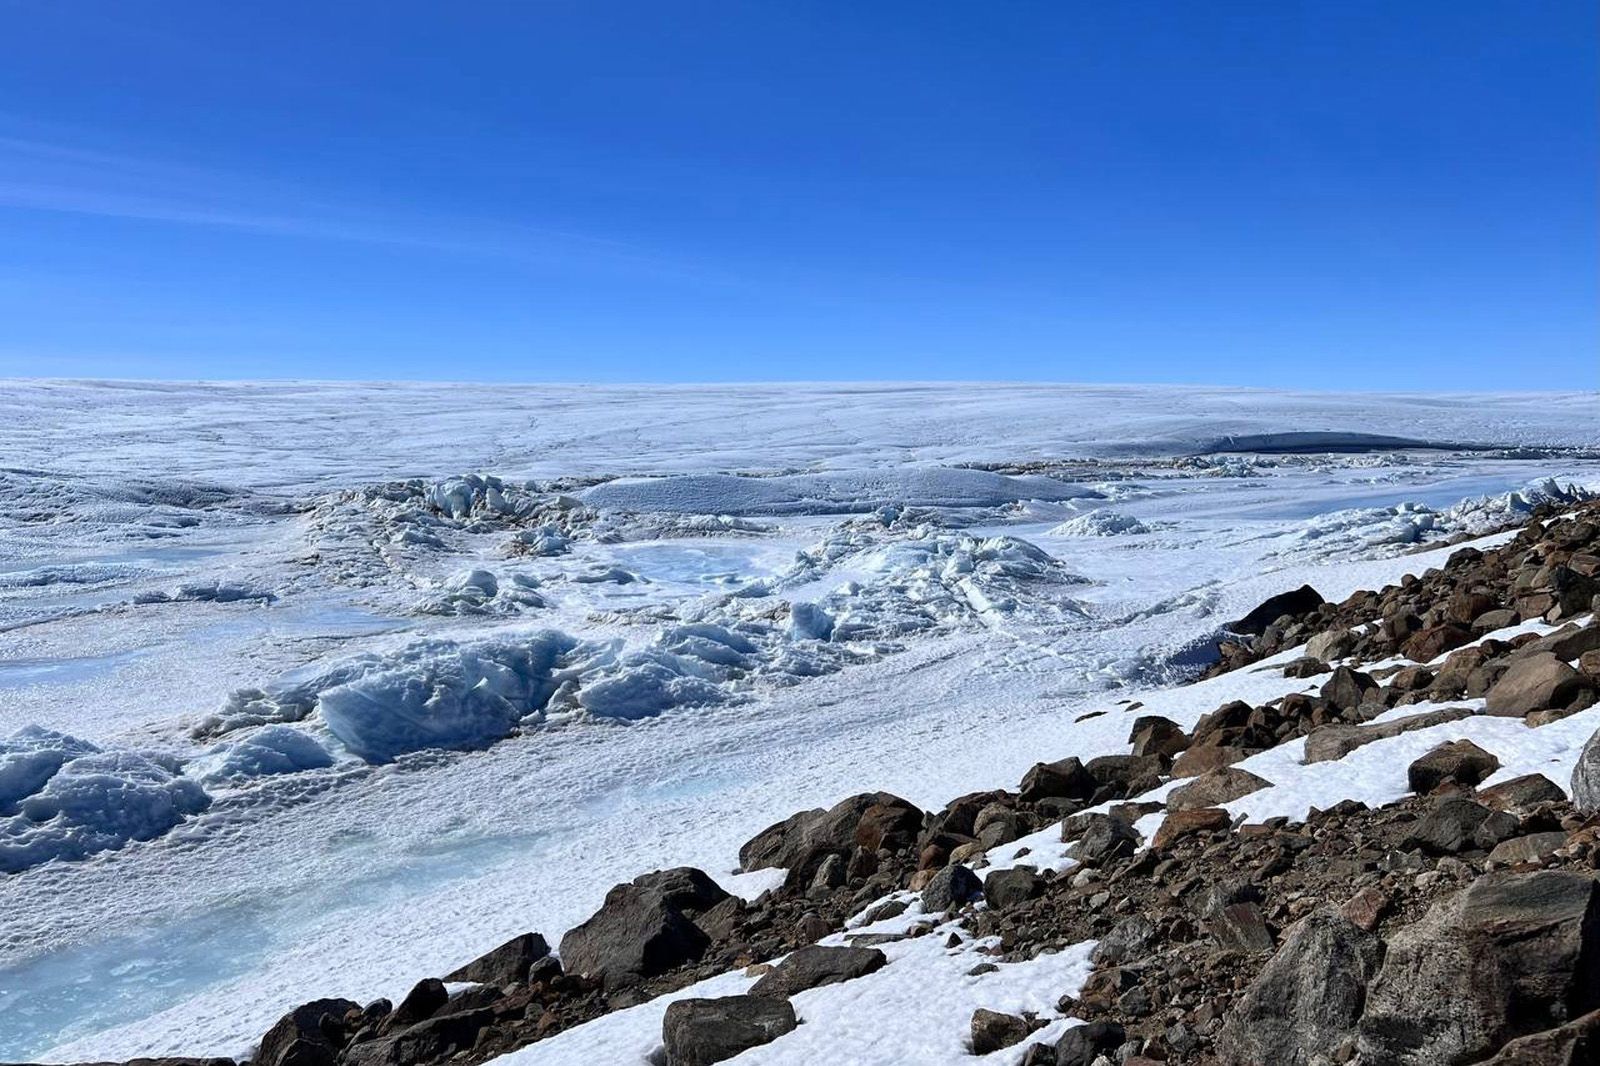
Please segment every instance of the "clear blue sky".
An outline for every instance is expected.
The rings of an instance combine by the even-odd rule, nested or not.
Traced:
[[[1014,379],[1211,382],[1319,387],[1593,388],[1600,384],[1597,314],[1597,19],[1592,0],[873,2],[606,2],[0,0],[0,374],[190,378],[277,376],[539,380]]]

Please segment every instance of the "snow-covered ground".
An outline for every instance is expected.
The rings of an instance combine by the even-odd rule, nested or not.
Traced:
[[[1307,579],[1331,598],[1431,565],[1428,540],[1486,530],[1571,483],[1600,488],[1600,414],[1594,396],[1317,396],[1231,390],[962,385],[603,388],[488,386],[228,386],[0,382],[0,738],[0,891],[0,1057],[78,1060],[163,1052],[242,1053],[286,1007],[315,996],[393,997],[527,928],[555,936],[590,913],[610,884],[656,865],[693,864],[726,875],[741,841],[780,816],[871,787],[932,807],[973,788],[1012,785],[1037,758],[1121,750],[1126,721],[1076,716],[1134,698],[1202,713],[1205,688],[1163,694],[1226,620]],[[1484,449],[1340,450],[1369,433]],[[1288,807],[1299,793],[1273,788],[1247,801]]]

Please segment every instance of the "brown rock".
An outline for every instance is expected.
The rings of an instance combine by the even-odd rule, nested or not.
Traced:
[[[1519,718],[1531,711],[1566,706],[1590,686],[1581,675],[1554,655],[1547,652],[1536,652],[1517,657],[1488,692],[1486,699],[1486,709],[1488,714]]]
[[[1189,783],[1174,790],[1167,797],[1168,809],[1175,811],[1196,808],[1216,807],[1269,786],[1269,782],[1243,769],[1230,766],[1204,772]]]
[[[1410,789],[1420,795],[1430,793],[1445,779],[1453,779],[1458,785],[1475,786],[1500,767],[1498,758],[1468,740],[1458,740],[1439,745],[1413,762],[1408,768],[1408,782]]]
[[[1155,835],[1151,845],[1158,849],[1165,848],[1183,837],[1202,832],[1214,832],[1229,829],[1232,819],[1228,812],[1221,808],[1197,808],[1172,812],[1165,819]]]

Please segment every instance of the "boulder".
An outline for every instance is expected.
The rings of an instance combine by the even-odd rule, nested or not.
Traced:
[[[1070,856],[1085,866],[1097,866],[1113,859],[1131,856],[1138,847],[1139,837],[1136,831],[1123,821],[1104,814],[1092,814],[1087,817],[1085,826],[1079,839],[1069,851]]]
[[[473,982],[499,987],[524,983],[531,966],[549,954],[549,945],[539,933],[523,933],[446,975],[445,980],[453,982]]]
[[[433,1016],[386,1037],[353,1045],[342,1060],[343,1066],[413,1066],[417,1064],[439,1062],[474,1047],[482,1031],[495,1021],[495,1011],[489,1007]]]
[[[1097,943],[1091,954],[1092,961],[1098,965],[1116,965],[1133,964],[1141,961],[1157,938],[1157,930],[1147,917],[1135,915],[1121,921],[1104,937]]]
[[[1519,650],[1521,654],[1549,653],[1566,662],[1578,659],[1585,654],[1600,649],[1600,624],[1591,623],[1581,627],[1575,624],[1569,624],[1556,631],[1533,641]]]
[[[384,1020],[384,1027],[390,1030],[408,1027],[433,1016],[448,1002],[450,997],[442,981],[436,978],[425,978],[414,986],[411,990]]]
[[[1175,778],[1196,777],[1213,770],[1233,765],[1255,753],[1250,748],[1230,745],[1210,745],[1189,747],[1175,759],[1170,774]]]
[[[1365,1005],[1367,990],[1382,957],[1382,944],[1376,935],[1357,927],[1332,907],[1324,906],[1312,911],[1286,931],[1283,943],[1236,1003],[1217,1039],[1216,1048],[1220,1061],[1228,1066],[1309,1066],[1314,1062],[1328,1061],[1354,1031]]]
[[[1412,827],[1402,841],[1402,848],[1419,849],[1433,855],[1447,855],[1475,849],[1489,849],[1516,833],[1518,826],[1517,819],[1510,814],[1494,811],[1462,796],[1447,796],[1436,803],[1430,811]]]
[[[1186,836],[1204,832],[1215,832],[1229,829],[1233,820],[1225,808],[1194,808],[1171,812],[1163,821],[1152,841],[1152,848],[1161,849]]]
[[[752,986],[749,995],[787,997],[808,989],[847,981],[875,972],[888,963],[884,952],[872,947],[838,947],[813,944],[794,950]]]
[[[1077,757],[1071,757],[1057,762],[1034,764],[1021,781],[1019,799],[1023,802],[1031,803],[1048,798],[1067,798],[1086,801],[1092,797],[1097,787],[1097,783]]]
[[[710,1066],[772,1041],[796,1029],[797,1021],[793,1008],[786,999],[745,995],[708,999],[681,999],[668,1004],[662,1023],[665,1066]]]
[[[1115,1052],[1128,1038],[1122,1026],[1111,1022],[1098,1021],[1076,1026],[1068,1030],[1055,1046],[1054,1066],[1091,1066],[1102,1056],[1108,1056]]]
[[[1542,862],[1567,844],[1568,834],[1562,831],[1546,831],[1506,839],[1495,846],[1488,856],[1487,863],[1496,866],[1513,866],[1526,863]]]
[[[1361,725],[1328,724],[1314,729],[1306,738],[1304,756],[1306,764],[1338,759],[1358,748],[1374,741],[1392,738],[1403,733],[1472,716],[1475,712],[1468,708],[1455,707],[1426,712],[1384,722]]]
[[[1507,871],[1486,873],[1465,889],[1434,904],[1423,918],[1389,938],[1384,961],[1368,990],[1366,1009],[1358,1029],[1361,1060],[1407,1066],[1478,1062],[1513,1039],[1563,1025],[1594,1009],[1600,996],[1600,887],[1591,875],[1549,870],[1526,873]]]
[[[252,1061],[255,1066],[332,1066],[347,1041],[345,1022],[347,1017],[359,1014],[361,1007],[352,1001],[341,999],[320,999],[297,1007],[284,1016],[265,1034]]]
[[[1600,731],[1596,731],[1584,745],[1576,762],[1570,781],[1572,802],[1581,811],[1589,814],[1600,810]]]
[[[566,972],[600,978],[608,988],[621,987],[699,959],[709,944],[709,938],[657,888],[625,883],[612,888],[599,911],[562,937],[560,955]]]
[[[1429,663],[1448,652],[1469,642],[1474,638],[1469,626],[1453,623],[1446,623],[1423,629],[1406,640],[1401,649],[1402,655],[1418,663]]]
[[[1542,774],[1535,773],[1517,777],[1478,791],[1475,798],[1481,803],[1497,810],[1514,811],[1530,809],[1544,803],[1560,802],[1566,800],[1566,793],[1557,785]]]
[[[1038,896],[1043,887],[1043,882],[1035,871],[1027,867],[1019,867],[991,872],[983,881],[983,895],[989,906],[995,910],[1004,911],[1020,906]]]
[[[1319,695],[1341,711],[1352,712],[1361,705],[1368,693],[1378,687],[1377,683],[1370,675],[1346,666],[1335,668],[1330,678],[1320,689]]]
[[[1591,1066],[1600,1060],[1600,1009],[1559,1027],[1510,1041],[1493,1057],[1484,1061],[1480,1066]]]
[[[1497,757],[1465,739],[1441,744],[1412,762],[1407,771],[1409,788],[1420,795],[1427,795],[1446,780],[1452,780],[1460,786],[1475,786],[1499,769],[1500,763]]]
[[[1268,787],[1270,783],[1254,774],[1236,767],[1230,766],[1208,771],[1168,794],[1167,805],[1171,811],[1205,807],[1215,807]]]
[[[1323,597],[1309,585],[1303,585],[1297,589],[1270,597],[1240,619],[1228,624],[1225,628],[1233,633],[1243,635],[1260,635],[1277,619],[1284,616],[1298,616],[1314,610],[1324,602]]]
[[[1347,657],[1355,647],[1356,635],[1347,628],[1326,630],[1311,638],[1306,645],[1306,655],[1326,663]]]
[[[1537,652],[1514,659],[1501,677],[1489,690],[1486,697],[1486,712],[1496,716],[1519,717],[1532,711],[1555,707],[1564,707],[1588,688],[1588,683],[1577,671],[1549,652]]]
[[[1189,745],[1189,737],[1179,725],[1171,720],[1160,716],[1143,716],[1135,720],[1130,732],[1129,742],[1134,756],[1149,756],[1172,757]]]
[[[924,910],[930,914],[941,914],[982,896],[982,884],[974,873],[964,865],[953,864],[938,871],[923,890],[922,899]]]
[[[1026,1020],[1018,1016],[980,1008],[973,1013],[970,1024],[970,1043],[972,1055],[982,1056],[1015,1045],[1027,1037],[1031,1028]]]
[[[679,867],[649,873],[636,877],[632,883],[636,887],[657,891],[667,903],[688,914],[695,914],[706,911],[730,898],[730,894],[703,871],[690,867]]]
[[[909,802],[885,792],[859,794],[846,798],[828,809],[800,812],[763,830],[740,848],[740,866],[746,870],[779,867],[791,869],[807,856],[816,854],[819,849],[848,854],[858,842],[872,850],[885,846],[893,850],[911,845],[922,820],[922,812]],[[858,830],[863,839],[858,841]]]

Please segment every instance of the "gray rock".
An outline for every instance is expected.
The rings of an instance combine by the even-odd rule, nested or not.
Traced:
[[[539,933],[524,933],[499,946],[448,974],[444,980],[455,982],[475,982],[500,987],[525,982],[531,965],[549,955],[549,945]]]
[[[495,1020],[495,1011],[490,1008],[480,1008],[431,1017],[390,1036],[353,1045],[342,1059],[343,1066],[414,1066],[419,1063],[437,1062],[474,1046],[480,1033]]]
[[[1325,906],[1313,911],[1286,931],[1284,941],[1234,1007],[1216,1042],[1219,1059],[1228,1066],[1305,1066],[1335,1052],[1355,1030],[1366,999],[1367,987],[1378,967],[1383,948],[1378,937],[1355,926],[1334,908]]]
[[[710,940],[680,909],[672,905],[660,890],[635,884],[618,885],[608,893],[600,910],[580,925],[569,931],[561,941],[561,960],[567,972],[598,977],[610,988],[624,986],[701,958]]]
[[[1435,904],[1422,919],[1391,937],[1382,967],[1370,986],[1358,1044],[1362,1060],[1404,1066],[1476,1062],[1500,1049],[1508,1040],[1561,1026],[1593,1009],[1600,994],[1600,889],[1593,877],[1568,871],[1506,872],[1487,873],[1465,889]]]
[[[808,989],[855,979],[881,969],[888,962],[883,952],[871,947],[843,947],[808,945],[794,951],[756,982],[748,994],[784,998]]]
[[[745,995],[710,999],[681,999],[668,1005],[663,1020],[663,1040],[665,1047],[665,1066],[710,1066],[772,1041],[794,1030],[797,1023],[793,1008],[786,999]]]
[[[1319,727],[1307,735],[1304,756],[1305,763],[1312,763],[1335,760],[1368,743],[1391,738],[1407,732],[1472,716],[1475,712],[1471,709],[1458,707],[1441,709],[1387,722],[1363,725],[1346,725],[1332,724]]]
[[[1356,637],[1348,628],[1326,630],[1311,638],[1306,645],[1306,655],[1325,662],[1330,662],[1348,656],[1354,648]]]
[[[1096,944],[1091,954],[1092,961],[1099,965],[1121,965],[1139,961],[1149,950],[1157,935],[1157,931],[1152,923],[1143,916],[1136,915],[1122,920],[1103,938]]]
[[[1596,731],[1585,744],[1576,763],[1570,780],[1572,801],[1577,808],[1586,813],[1600,811],[1600,731]]]
[[[953,864],[940,869],[924,888],[921,898],[925,911],[930,914],[940,914],[982,896],[982,884],[974,873],[967,867],[959,864]]]
[[[1126,1033],[1122,1026],[1109,1022],[1094,1022],[1069,1029],[1057,1043],[1054,1054],[1054,1066],[1091,1066],[1103,1055],[1108,1055],[1116,1051],[1126,1040]]]
[[[1376,681],[1369,675],[1346,666],[1340,666],[1334,670],[1329,680],[1322,686],[1319,695],[1341,710],[1351,712],[1361,705],[1367,693],[1378,687]]]
[[[1483,1062],[1480,1066],[1591,1066],[1600,1060],[1600,1011],[1592,1011],[1574,1021],[1550,1030],[1516,1039],[1508,1043],[1493,1057]]]
[[[1138,847],[1139,835],[1123,821],[1101,814],[1088,815],[1081,837],[1068,853],[1084,866],[1097,866],[1112,859],[1131,856]]]
[[[343,1019],[360,1011],[360,1006],[352,1001],[341,999],[321,999],[301,1005],[284,1016],[265,1034],[252,1061],[258,1066],[332,1066],[343,1043]]]
[[[1547,859],[1567,843],[1567,833],[1560,831],[1548,831],[1510,838],[1496,845],[1489,855],[1487,860],[1491,865],[1510,866]]]
[[[1020,866],[1011,869],[992,872],[984,879],[983,890],[984,897],[991,908],[1002,911],[1017,907],[1035,898],[1042,891],[1043,881],[1033,869]]]
[[[1589,687],[1582,675],[1553,654],[1542,652],[1517,657],[1486,695],[1486,711],[1491,715],[1517,717],[1536,710],[1565,706]]]
[[[1462,796],[1447,796],[1437,802],[1422,819],[1415,824],[1402,842],[1404,848],[1418,848],[1432,855],[1449,855],[1473,849],[1489,849],[1515,834],[1518,828],[1517,818],[1507,813],[1494,811]]]

